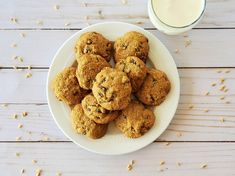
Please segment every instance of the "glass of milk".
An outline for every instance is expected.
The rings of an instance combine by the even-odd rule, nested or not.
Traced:
[[[150,19],[154,26],[160,31],[166,34],[171,35],[176,35],[187,31],[191,29],[199,22],[203,15],[205,10],[206,4],[206,0],[149,0],[148,3],[148,11]]]

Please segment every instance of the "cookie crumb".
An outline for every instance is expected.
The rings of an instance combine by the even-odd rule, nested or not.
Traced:
[[[212,87],[216,86],[216,83],[212,83],[211,85]]]
[[[188,38],[185,42],[185,47],[189,47],[187,46],[191,45],[192,41],[189,39]]]
[[[19,154],[21,153],[17,152],[14,154],[18,157],[21,155]]]
[[[59,10],[60,8],[60,6],[59,5],[55,5],[53,6],[54,10]]]
[[[223,90],[227,87],[224,85],[222,86],[221,86],[219,90],[221,91],[225,91]]]
[[[43,21],[42,20],[38,20],[36,21],[37,25],[43,25]]]
[[[165,161],[161,160],[163,161],[159,161],[161,162],[158,164],[163,165],[165,164]]]
[[[230,104],[230,101],[227,101],[224,103],[229,104]]]
[[[49,137],[47,136],[43,136],[43,140],[46,141],[50,140],[49,139]]]
[[[220,78],[220,84],[223,84],[225,82],[225,78]]]
[[[61,172],[57,172],[56,175],[57,176],[62,176]]]
[[[25,169],[21,169],[21,174],[25,173]]]
[[[177,166],[181,166],[183,164],[181,162],[177,162]]]
[[[221,73],[223,71],[219,70],[218,69],[217,73]]]
[[[179,49],[174,49],[174,53],[178,54],[179,53]]]
[[[18,128],[22,128],[24,126],[22,124],[18,124]]]
[[[224,92],[228,92],[228,90],[230,89],[226,88],[225,87]]]
[[[18,23],[18,19],[15,17],[13,17],[9,20],[11,20],[11,22],[16,23]]]
[[[30,73],[28,73],[24,76],[27,78],[33,77],[32,76],[32,74]]]
[[[35,176],[41,176],[42,170],[43,169],[38,168],[35,173]]]
[[[66,26],[70,26],[72,24],[68,22],[68,23],[63,24]]]
[[[20,137],[16,137],[17,142],[18,141],[22,139],[22,137],[18,136]]]
[[[28,71],[29,70],[33,69],[32,68],[31,65],[27,66]]]
[[[221,121],[222,123],[226,120],[222,117],[220,121]]]
[[[132,160],[128,163],[127,168],[127,170],[130,171],[133,169],[133,166],[135,162],[136,161]]]
[[[136,21],[136,24],[140,24],[139,25],[144,23],[141,21]]]
[[[8,107],[8,104],[2,104],[2,107],[6,107],[4,108]]]
[[[223,96],[219,98],[221,99],[219,100],[224,100],[225,98],[225,96]]]
[[[203,169],[207,168],[207,164],[202,164],[204,165],[201,165],[202,170]]]
[[[126,5],[128,3],[127,0],[121,0],[122,2],[122,4]]]
[[[32,160],[32,163],[35,164],[37,163],[37,160]]]
[[[190,104],[189,109],[193,109],[194,107],[195,106],[191,105]]]
[[[18,117],[18,115],[17,114],[13,114],[13,119],[17,119]]]
[[[170,142],[166,142],[165,145],[168,146],[170,145]]]
[[[230,70],[226,70],[225,73],[230,73]]]
[[[209,91],[204,94],[207,96],[211,93]]]
[[[28,115],[28,112],[22,112],[22,116],[25,117]]]
[[[12,43],[11,46],[13,48],[17,47],[17,44],[16,43]]]
[[[209,109],[205,109],[204,112],[209,112]]]
[[[24,38],[26,35],[25,33],[20,33],[20,36]]]

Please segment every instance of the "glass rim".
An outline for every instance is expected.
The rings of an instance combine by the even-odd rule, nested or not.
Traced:
[[[153,7],[153,0],[151,0],[151,7],[153,11],[154,14],[159,21],[165,25],[172,28],[178,28],[179,29],[189,27],[193,25],[194,24],[200,20],[203,15],[205,11],[206,7],[206,0],[204,0],[204,4],[203,9],[201,13],[197,19],[191,23],[187,25],[178,27],[177,26],[173,26],[166,23],[161,20],[156,13],[156,12]]]

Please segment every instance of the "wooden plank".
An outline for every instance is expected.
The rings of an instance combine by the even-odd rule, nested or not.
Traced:
[[[224,73],[217,73],[217,69],[179,69],[181,80],[181,94],[180,103],[175,117],[168,129],[159,139],[162,141],[166,140],[175,141],[235,141],[234,125],[235,123],[235,89],[233,85],[235,77],[235,69],[231,69],[229,73],[225,73],[226,69],[219,69]],[[42,140],[46,135],[52,140],[67,140],[58,129],[53,121],[48,109],[46,102],[45,91],[45,87],[47,70],[37,70],[39,69],[33,71],[33,76],[27,79],[24,77],[25,73],[23,72],[12,72],[12,70],[2,70],[0,73],[0,78],[4,84],[1,85],[0,90],[0,103],[13,103],[6,107],[1,107],[0,116],[4,119],[0,125],[0,140],[5,141],[15,141],[17,136],[22,136],[22,140],[28,141],[37,141]],[[20,114],[20,113],[25,111],[29,112],[29,117],[13,120],[12,117],[14,113]],[[219,79],[224,77],[226,87],[228,88],[228,92],[224,93],[219,90],[221,86]],[[25,126],[21,129],[17,129],[17,125],[21,123]],[[218,83],[215,87],[210,86],[213,83]],[[189,105],[193,105],[194,109],[189,109]],[[207,97],[205,94],[208,90],[210,94]],[[221,122],[222,118],[224,118],[225,122]],[[33,134],[28,134],[30,130]],[[224,96],[225,100],[221,100]],[[209,112],[205,112],[208,108]],[[179,137],[180,133],[183,135]]]
[[[125,5],[121,0],[111,0],[113,1],[97,0],[75,1],[71,0],[54,2],[45,0],[37,1],[29,1],[25,0],[19,1],[15,0],[13,1],[0,1],[0,25],[2,29],[31,28],[35,28],[39,29],[44,28],[83,28],[89,24],[93,24],[98,22],[113,21],[122,21],[137,24],[146,28],[152,28],[153,26],[148,18],[147,1],[137,0],[127,0]],[[215,28],[235,27],[235,13],[233,13],[235,9],[235,2],[232,0],[220,1],[222,0],[208,0],[207,3],[206,13],[202,21],[197,27],[204,28]],[[18,20],[18,24],[12,23],[10,18],[15,16]],[[54,7],[57,3],[61,8],[58,10],[54,10]],[[38,25],[37,23],[38,19],[43,21],[43,25]],[[65,26],[66,22],[71,24],[69,26]]]
[[[155,30],[149,30],[163,42],[172,54],[178,67],[235,67],[235,63],[234,61],[235,55],[233,46],[235,45],[235,29],[227,29],[215,30],[209,29],[207,30],[193,30],[188,33],[189,38],[192,42],[191,46],[185,47],[185,40],[189,40],[182,36],[184,35],[176,36],[167,36]],[[28,31],[13,30],[9,31],[0,31],[0,47],[1,51],[0,66],[11,67],[14,65],[25,66],[31,65],[35,67],[49,67],[49,66],[56,51],[64,41],[76,31],[63,30],[63,31],[54,30],[38,31],[30,30]],[[25,59],[22,63],[12,58],[15,56],[21,56]],[[26,38],[22,38],[20,34],[22,32],[26,34]],[[15,43],[19,46],[13,48],[10,46]],[[179,49],[179,53],[174,53],[174,49]]]
[[[94,154],[86,151],[78,147],[72,143],[0,143],[0,154],[1,158],[0,165],[1,173],[5,176],[20,175],[21,169],[25,169],[25,175],[35,175],[35,169],[42,168],[42,175],[56,175],[57,172],[61,172],[62,175],[71,176],[79,175],[96,176],[108,176],[133,175],[138,176],[161,175],[167,176],[178,175],[188,175],[192,176],[203,175],[210,175],[219,176],[223,175],[232,176],[235,172],[235,143],[173,143],[169,146],[167,146],[163,143],[154,143],[147,147],[139,151],[127,155],[115,156],[106,156]],[[127,165],[133,159],[135,162],[131,171],[127,171]],[[19,157],[14,156],[16,152],[20,153]],[[36,164],[32,164],[32,160],[37,160]],[[159,163],[165,160],[165,164],[161,165]],[[208,166],[205,168],[200,168],[204,165]],[[180,162],[181,166],[176,165]]]
[[[235,117],[234,104],[232,105],[215,104],[211,103],[205,104],[194,104],[195,108],[189,111],[188,104],[180,102],[178,109],[174,118],[170,125],[164,133],[158,139],[158,141],[235,141],[235,134],[234,130],[235,126]],[[12,104],[5,108],[0,108],[1,123],[0,124],[0,141],[17,141],[16,137],[21,137],[21,141],[43,141],[48,139],[50,141],[69,141],[62,133],[56,125],[50,113],[47,105],[21,104],[16,105]],[[21,116],[22,112],[28,112],[28,116],[26,118]],[[210,112],[204,114],[204,109],[210,109]],[[18,127],[19,123],[24,126],[20,129]],[[17,119],[14,119],[14,114],[18,114]],[[220,122],[223,117],[224,122]],[[162,118],[161,116],[156,118]]]
[[[235,98],[234,100],[235,92],[234,82],[235,76],[235,69],[179,69],[179,71],[181,82],[181,102],[188,104],[193,103],[204,104],[208,103],[219,104],[224,104],[225,101],[230,101],[231,104],[235,103]],[[0,87],[0,103],[46,103],[46,79],[48,70],[44,69],[39,69],[31,70],[32,74],[32,78],[25,78],[26,74],[30,71],[26,70],[20,71],[15,71],[7,69],[0,70],[0,80],[4,83]],[[220,82],[220,78],[224,78],[226,87],[228,88],[228,92],[224,92],[219,90],[221,87]],[[222,95],[226,96],[226,99],[222,101],[220,99]],[[210,91],[210,96],[205,96],[206,91]],[[210,85],[215,82],[218,84],[214,87]],[[217,73],[217,71],[222,71],[222,73]],[[229,71],[229,74],[224,72]]]

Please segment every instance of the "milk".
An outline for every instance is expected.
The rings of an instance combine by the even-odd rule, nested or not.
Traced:
[[[153,7],[156,14],[159,19],[166,24],[172,26],[177,27],[181,27],[186,26],[191,24],[199,18],[204,8],[204,6],[205,0],[153,0]]]
[[[205,8],[206,0],[149,0],[148,8],[149,12],[149,15],[150,19],[155,26],[157,28],[165,33],[170,34],[176,34],[184,32],[190,29],[197,24],[200,18],[201,18]]]

